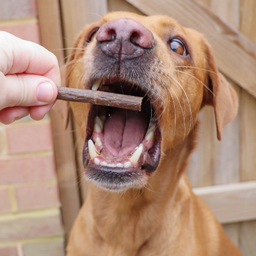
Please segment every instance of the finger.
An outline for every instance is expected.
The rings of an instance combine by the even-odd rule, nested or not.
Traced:
[[[2,85],[0,97],[0,110],[7,107],[20,106],[28,106],[41,105],[45,105],[49,103],[54,102],[57,96],[57,88],[51,80],[47,78],[41,76],[31,75],[9,75],[5,76],[0,74],[0,84]]]
[[[42,75],[50,79],[58,86],[60,86],[60,76],[58,62],[56,56],[38,44],[20,39],[6,32],[0,31],[0,57],[1,61],[0,66],[0,71],[5,74],[18,74],[16,73],[35,74]]]
[[[54,104],[55,103],[53,103],[46,105],[42,106],[38,106],[30,107],[29,110],[31,118],[35,120],[40,120],[44,118],[44,117],[49,111]]]
[[[29,108],[27,107],[9,107],[11,108],[7,108],[0,111],[0,122],[4,124],[9,124],[28,115],[29,113]]]

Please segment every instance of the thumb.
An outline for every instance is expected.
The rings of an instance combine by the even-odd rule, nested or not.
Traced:
[[[57,96],[57,88],[53,82],[50,79],[43,76],[23,74],[19,75],[8,75],[4,76],[1,72],[0,75],[0,85],[2,84],[1,92],[0,97],[0,110],[7,107],[20,106],[38,106],[48,104],[54,102]]]

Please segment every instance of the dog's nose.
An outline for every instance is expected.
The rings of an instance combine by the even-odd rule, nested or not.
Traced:
[[[144,26],[140,23],[134,20],[125,18],[120,18],[108,22],[101,26],[97,33],[96,38],[102,51],[106,54],[118,60],[123,61],[123,60],[136,58],[141,56],[145,53],[146,49],[151,49],[154,45],[154,39],[152,33]]]

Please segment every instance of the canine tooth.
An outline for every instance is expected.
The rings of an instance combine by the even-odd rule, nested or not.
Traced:
[[[95,157],[99,156],[100,154],[96,149],[94,144],[92,140],[90,139],[88,142],[88,144],[89,154],[92,160],[96,158]]]
[[[100,165],[100,160],[98,158],[94,158],[94,162],[96,165]]]
[[[145,139],[148,140],[152,140],[153,142],[154,138],[154,133],[156,129],[156,127],[154,124],[150,126],[146,134]]]
[[[154,139],[154,132],[152,131],[149,132],[148,131],[145,137],[145,140],[149,140],[153,141]]]
[[[94,91],[98,91],[97,90],[99,87],[101,80],[102,79],[99,79],[95,81],[92,87],[93,92]]]
[[[127,168],[131,167],[131,162],[125,162],[124,167]]]
[[[94,126],[94,132],[99,133],[103,132],[102,131],[102,130],[99,124],[97,123],[95,123]]]
[[[95,145],[99,146],[100,148],[102,145],[102,143],[100,138],[98,136],[95,141]]]
[[[124,165],[120,163],[119,162],[116,166],[120,168],[123,168],[124,166]]]
[[[99,116],[96,116],[94,122],[98,124],[100,124],[98,125],[102,128],[100,129],[103,129],[103,123]]]
[[[101,166],[107,166],[107,164],[104,160],[102,163],[101,161]]]
[[[137,164],[138,161],[140,157],[143,150],[143,144],[140,144],[137,148],[135,152],[133,154],[129,159],[134,165]]]
[[[94,131],[100,133],[101,133],[103,129],[103,123],[99,117],[97,116],[96,115],[94,122]]]
[[[103,123],[99,117],[97,115],[94,120],[94,131],[97,132],[102,132],[103,128]]]
[[[153,123],[149,128],[147,132],[148,133],[152,131],[155,132],[156,128],[156,127]]]

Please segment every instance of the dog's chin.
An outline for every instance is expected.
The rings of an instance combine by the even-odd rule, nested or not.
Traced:
[[[116,168],[114,169],[110,167],[98,166],[94,164],[89,164],[85,170],[85,177],[86,179],[102,189],[114,192],[120,192],[125,191],[132,188],[139,189],[143,187],[147,184],[148,179],[152,173],[149,173],[145,170],[140,170],[136,168],[132,168],[122,169]]]

